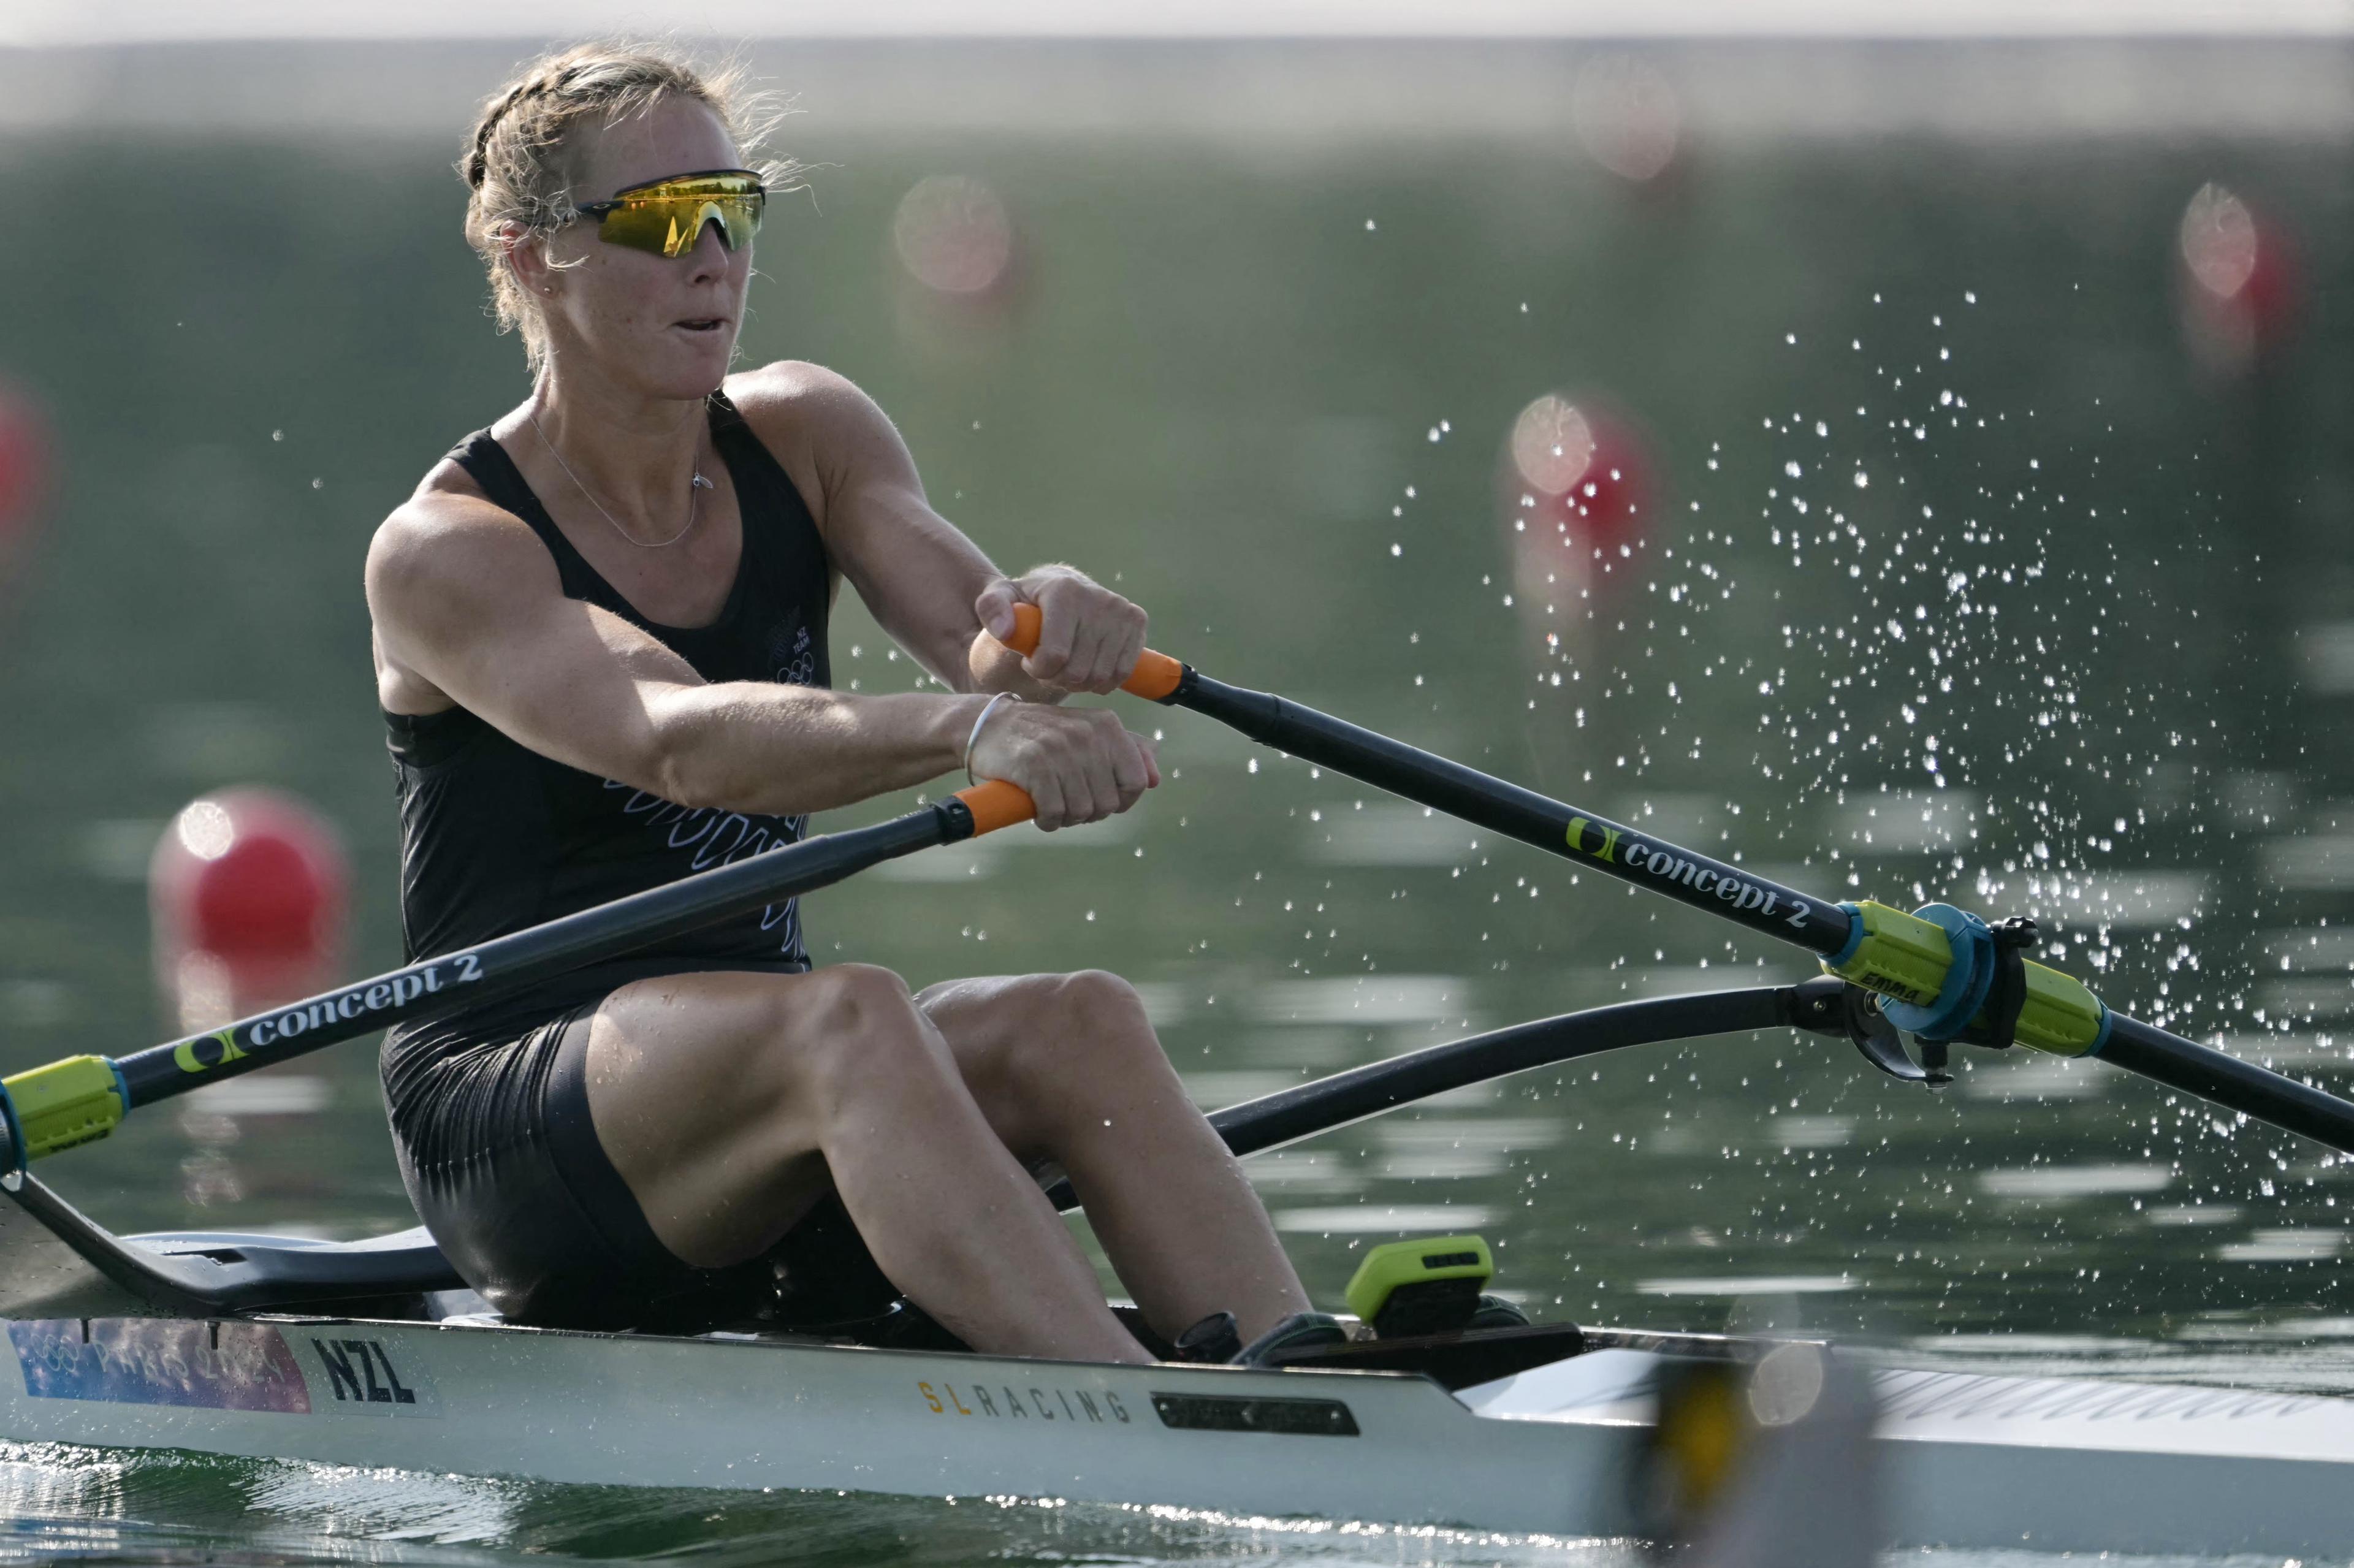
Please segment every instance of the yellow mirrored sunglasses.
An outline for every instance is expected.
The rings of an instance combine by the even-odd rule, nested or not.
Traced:
[[[579,204],[578,214],[598,219],[599,238],[671,259],[694,249],[706,223],[717,223],[723,243],[731,252],[748,245],[760,225],[766,193],[759,175],[745,169],[687,173],[623,190],[609,200]]]

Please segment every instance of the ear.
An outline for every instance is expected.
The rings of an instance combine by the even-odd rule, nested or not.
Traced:
[[[553,290],[556,270],[549,265],[546,238],[521,222],[509,220],[500,224],[495,239],[506,266],[527,294],[544,295]]]

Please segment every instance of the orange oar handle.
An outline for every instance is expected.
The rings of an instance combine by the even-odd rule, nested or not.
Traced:
[[[974,820],[973,837],[1034,819],[1035,812],[1034,803],[1025,791],[1011,782],[991,779],[955,792],[955,798],[963,802]]]
[[[1131,694],[1153,701],[1162,701],[1177,690],[1184,672],[1182,662],[1149,649],[1141,654],[1132,673],[1121,688]],[[1043,619],[1041,609],[1030,603],[1014,604],[1015,630],[1004,645],[1024,655],[1034,652],[1038,645]]]

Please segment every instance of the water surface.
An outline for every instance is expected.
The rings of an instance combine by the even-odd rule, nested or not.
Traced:
[[[815,204],[785,203],[763,237],[747,358],[813,357],[859,379],[901,423],[938,503],[1005,564],[1072,559],[1148,605],[1158,646],[1829,895],[2036,914],[2057,958],[2124,1008],[2345,1090],[2354,983],[2347,694],[2345,321],[2319,297],[2298,343],[2239,379],[2204,374],[2179,336],[2171,248],[2184,201],[2224,163],[2295,217],[2316,276],[2345,254],[2350,217],[2338,158],[2285,147],[1713,147],[1665,192],[1622,187],[1569,149],[1532,144],[1310,152],[1260,164],[1199,148],[829,140]],[[396,961],[394,826],[357,577],[367,532],[440,450],[522,395],[517,350],[490,333],[440,145],[134,144],[0,145],[0,188],[48,213],[99,182],[146,218],[137,245],[24,245],[0,251],[0,296],[17,301],[0,361],[53,408],[66,466],[49,539],[0,626],[0,1068],[159,1039],[141,879],[154,835],[199,790],[257,780],[300,791],[339,821],[357,859],[357,967]],[[1467,1090],[1252,1162],[1286,1244],[1327,1301],[1366,1246],[1407,1232],[1476,1227],[1496,1241],[1503,1287],[1542,1317],[1702,1329],[1758,1320],[1869,1338],[1946,1364],[2354,1393],[2354,1305],[2344,1294],[2348,1165],[2094,1065],[1972,1053],[1941,1095],[1879,1077],[1841,1044],[1780,1033],[1664,1046]],[[1189,715],[1130,709],[1162,737],[1169,782],[1134,818],[1046,840],[1025,832],[905,862],[808,901],[818,955],[893,964],[911,978],[1101,965],[1135,980],[1197,1098],[1214,1106],[1511,1021],[1637,996],[1800,979],[1804,958],[1248,747]],[[1030,1503],[610,1491],[292,1465],[0,1448],[0,1558],[103,1562],[504,1562],[525,1556],[753,1562],[1619,1563],[1619,1548]],[[353,1046],[194,1097],[48,1172],[109,1224],[362,1234],[408,1224],[366,1048]],[[1521,411],[1548,391],[1616,410],[1649,445],[1654,503],[1609,553],[1530,556],[1499,463]],[[948,172],[991,181],[1020,224],[1023,281],[986,320],[940,315],[890,259],[894,208],[918,178]],[[844,606],[833,667],[863,691],[918,683],[860,610]]]

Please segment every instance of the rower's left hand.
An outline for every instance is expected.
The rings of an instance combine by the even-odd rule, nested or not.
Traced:
[[[1000,578],[988,585],[975,600],[975,611],[985,632],[1001,641],[1014,635],[1014,604],[1033,603],[1041,612],[1038,647],[1022,661],[1023,671],[1033,679],[1066,691],[1102,694],[1117,691],[1131,673],[1146,644],[1148,616],[1140,608],[1070,567],[1039,567],[1018,578]]]

